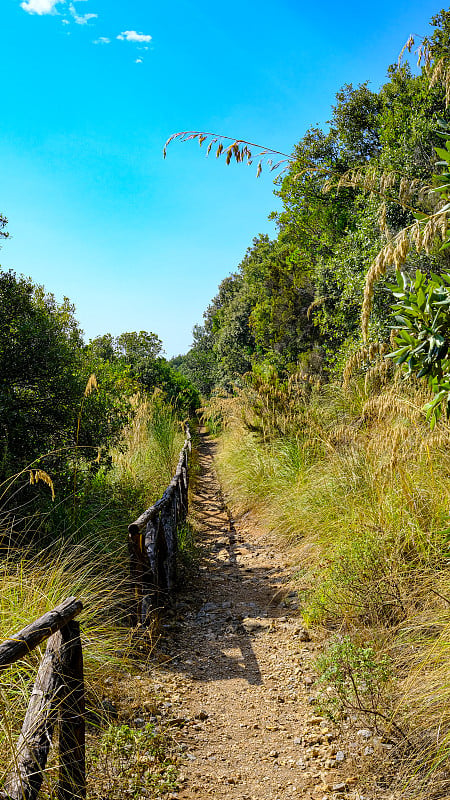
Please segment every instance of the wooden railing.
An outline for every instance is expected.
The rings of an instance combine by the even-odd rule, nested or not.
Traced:
[[[82,609],[82,602],[71,597],[0,645],[0,672],[4,670],[36,648],[43,640],[48,639],[46,649],[40,664],[15,752],[14,767],[5,780],[0,796],[1,800],[35,800],[40,790],[55,726],[59,729],[59,769],[57,793],[57,800],[83,800],[86,796],[85,759],[85,714],[83,660],[79,624],[74,619]]]
[[[189,458],[191,451],[191,438],[188,424],[185,425],[186,438],[180,454],[177,468],[174,476],[161,498],[128,527],[128,538],[130,561],[130,574],[133,591],[132,625],[140,622],[144,625],[148,625],[151,609],[163,605],[172,594],[176,580],[178,539],[177,532],[178,526],[186,520],[188,510]]]

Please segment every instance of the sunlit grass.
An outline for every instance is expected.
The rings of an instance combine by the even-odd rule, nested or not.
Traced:
[[[422,790],[431,797],[428,779],[441,787],[444,767],[450,756],[450,471],[450,427],[443,421],[431,434],[419,410],[425,401],[420,388],[406,388],[394,383],[375,393],[356,382],[346,391],[339,386],[320,388],[295,400],[287,391],[285,421],[277,421],[264,392],[266,411],[249,390],[236,397],[232,421],[222,433],[218,465],[227,498],[236,514],[252,508],[267,530],[279,535],[280,545],[297,548],[303,615],[307,623],[333,629],[353,630],[358,638],[377,642],[380,650],[392,659],[397,678],[392,718],[406,731],[413,746],[406,759],[402,779],[414,781],[418,797]],[[276,414],[284,414],[278,387]],[[284,435],[276,434],[276,427],[285,429]],[[264,423],[257,416],[269,416]]]
[[[135,648],[129,626],[129,618],[132,593],[128,577],[127,526],[134,518],[159,497],[172,477],[185,436],[172,411],[158,395],[151,400],[138,402],[133,423],[124,433],[120,445],[110,453],[110,468],[91,472],[89,464],[79,459],[78,483],[80,498],[74,520],[72,497],[63,502],[56,493],[56,502],[41,518],[21,523],[22,509],[15,515],[9,510],[1,514],[0,541],[4,542],[0,555],[0,641],[6,639],[72,595],[81,600],[84,607],[80,617],[88,711],[91,732],[89,740],[96,753],[95,730],[100,737],[103,722],[102,705],[106,685],[116,685],[118,676],[129,676],[142,667],[152,646],[151,635],[145,638],[145,647]],[[0,785],[11,767],[16,743],[40,661],[46,646],[45,642],[27,657],[0,674]],[[57,770],[57,748],[50,759],[44,795],[51,793]],[[105,766],[91,758],[91,771]],[[90,786],[97,786],[95,775],[90,774]],[[46,534],[40,532],[39,523]]]

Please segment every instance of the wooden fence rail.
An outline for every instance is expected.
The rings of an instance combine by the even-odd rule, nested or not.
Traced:
[[[59,727],[59,769],[57,793],[57,800],[84,800],[86,795],[85,758],[85,717],[83,659],[79,623],[73,619],[82,611],[82,602],[71,596],[55,608],[0,645],[0,671],[4,670],[30,652],[48,638],[45,652],[40,664],[16,748],[13,770],[7,777],[0,795],[0,800],[35,800],[40,790],[55,726]]]
[[[133,626],[139,621],[144,625],[148,624],[151,609],[162,603],[171,595],[176,581],[178,538],[177,532],[179,525],[185,522],[188,510],[189,458],[191,451],[191,436],[187,423],[185,427],[186,436],[174,476],[160,499],[128,527],[128,541],[130,560],[130,574],[134,595],[131,619]]]

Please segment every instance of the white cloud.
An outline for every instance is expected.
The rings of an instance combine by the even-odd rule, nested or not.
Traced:
[[[74,3],[69,3],[67,8],[67,0],[24,0],[21,4],[22,9],[31,14],[44,15],[58,13],[56,7],[59,5],[64,5],[66,12],[69,11],[75,23],[85,25],[92,19],[97,18],[97,14],[90,13],[79,15],[76,10]],[[64,24],[68,24],[68,20],[63,20]],[[81,0],[76,0],[76,2],[81,2]]]
[[[69,10],[76,24],[84,25],[88,23],[91,19],[95,19],[99,16],[94,13],[88,13],[81,15],[78,14],[73,4],[69,4]]]
[[[136,62],[134,63],[139,64],[143,63],[143,59],[139,58],[134,61]]]
[[[105,45],[110,43],[111,41],[108,37],[104,37],[102,36],[97,39],[93,41],[93,44],[100,45]]]
[[[117,39],[140,43],[145,42],[150,42],[152,38],[150,35],[139,33],[135,31],[125,31],[117,36]]]
[[[21,5],[22,9],[31,14],[36,14],[41,15],[54,13],[56,5],[62,1],[60,0],[25,0]]]

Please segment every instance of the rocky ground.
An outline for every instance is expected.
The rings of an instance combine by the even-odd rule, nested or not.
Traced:
[[[303,628],[290,582],[294,568],[287,551],[259,533],[249,516],[233,523],[226,510],[213,465],[214,444],[204,435],[200,453],[201,480],[192,508],[201,548],[199,572],[179,598],[173,612],[164,623],[165,630],[157,654],[159,666],[152,665],[153,689],[164,697],[164,718],[174,731],[181,764],[180,791],[171,797],[186,800],[210,797],[249,800],[282,800],[296,797],[324,800],[346,797],[353,800],[370,800],[383,794],[361,789],[361,775],[373,770],[375,758],[382,764],[384,743],[369,729],[350,719],[346,730],[338,729],[317,713],[314,659],[322,644]],[[377,775],[378,788],[384,776]]]

